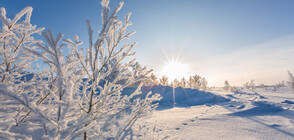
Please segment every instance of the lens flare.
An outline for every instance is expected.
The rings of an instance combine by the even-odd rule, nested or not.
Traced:
[[[189,69],[187,64],[181,63],[177,61],[173,60],[168,62],[163,66],[162,73],[162,75],[166,75],[169,79],[169,81],[171,81],[175,79],[178,79],[179,80],[184,77],[186,78],[188,73],[188,69]]]

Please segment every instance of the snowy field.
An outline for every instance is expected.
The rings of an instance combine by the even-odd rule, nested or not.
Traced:
[[[161,139],[182,139],[186,140],[201,139],[250,139],[272,139],[281,140],[294,139],[294,94],[286,87],[278,89],[275,93],[271,90],[271,86],[264,89],[256,89],[255,92],[250,91],[237,93],[232,92],[212,91],[215,94],[229,99],[229,101],[221,102],[213,102],[205,103],[201,105],[191,106],[182,105],[177,103],[175,108],[164,108],[164,105],[160,105],[158,109],[153,113],[151,117],[147,117],[140,119],[138,123],[142,126],[146,125],[152,128],[153,125],[153,130],[150,130],[152,134],[151,136]],[[175,90],[179,92],[179,88]],[[148,138],[147,134],[144,138]],[[170,92],[171,96],[172,98],[172,92]],[[177,93],[180,94],[186,94],[184,93]]]
[[[275,93],[270,86],[263,89],[259,88],[254,91],[230,92],[226,92],[221,89],[209,92],[200,91],[195,89],[183,88],[179,87],[175,89],[175,94],[176,104],[173,108],[173,91],[172,87],[166,86],[155,86],[153,87],[142,87],[142,97],[148,92],[158,93],[163,97],[159,103],[158,107],[151,115],[140,118],[133,128],[133,139],[178,139],[182,140],[209,139],[242,139],[246,140],[251,139],[264,139],[287,140],[294,139],[294,94],[287,87],[279,88]],[[31,135],[33,139],[41,139],[42,129],[35,130],[34,128],[24,126],[18,127],[12,126],[11,131]],[[131,93],[136,87],[131,88],[127,88],[122,92],[125,94]],[[6,112],[2,110],[0,116],[4,117]],[[1,128],[9,127],[5,122]]]

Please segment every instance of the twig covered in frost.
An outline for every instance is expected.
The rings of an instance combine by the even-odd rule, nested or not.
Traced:
[[[54,139],[68,139],[80,137],[84,139],[93,138],[97,139],[110,138],[122,139],[128,135],[132,127],[138,118],[149,113],[158,105],[152,103],[160,99],[159,95],[148,94],[144,97],[135,96],[141,94],[141,85],[132,93],[122,94],[122,90],[132,85],[137,82],[144,80],[151,71],[144,68],[135,68],[133,72],[129,72],[129,68],[135,64],[135,59],[125,63],[123,63],[125,59],[136,54],[132,50],[137,43],[134,43],[121,45],[121,41],[130,37],[136,31],[126,32],[126,28],[131,25],[130,18],[130,13],[126,14],[125,21],[120,21],[117,16],[117,12],[122,8],[123,2],[110,14],[109,0],[101,0],[102,10],[101,16],[102,18],[102,28],[99,32],[98,38],[94,42],[90,21],[87,21],[89,37],[89,46],[85,53],[80,48],[84,43],[80,41],[78,36],[74,36],[74,40],[68,39],[63,39],[63,35],[59,34],[54,38],[52,31],[48,30],[42,33],[45,43],[34,39],[31,35],[40,32],[44,28],[37,28],[30,24],[30,20],[32,9],[29,7],[22,10],[12,21],[6,17],[6,12],[2,7],[0,18],[2,21],[2,29],[0,33],[0,40],[1,58],[0,75],[1,81],[0,94],[11,100],[0,102],[1,104],[12,105],[20,110],[14,115],[17,126],[20,123],[37,123],[40,128],[44,129],[44,137]],[[48,67],[41,72],[37,73],[30,72],[24,72],[30,70],[30,64],[37,59],[41,59]],[[31,73],[33,75],[31,79],[27,80],[20,80]],[[24,22],[18,22],[25,14],[26,16]],[[64,54],[63,50],[70,50]],[[111,81],[108,77],[112,77]]]

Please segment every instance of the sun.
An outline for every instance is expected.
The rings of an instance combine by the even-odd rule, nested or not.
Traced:
[[[173,61],[170,61],[166,62],[164,66],[163,67],[162,71],[162,75],[166,75],[169,79],[169,81],[174,81],[172,80],[177,79],[179,80],[184,77],[186,78],[186,77],[188,73],[188,64],[181,63],[177,61],[171,60]]]

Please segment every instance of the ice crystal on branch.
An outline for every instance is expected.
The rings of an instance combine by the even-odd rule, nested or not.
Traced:
[[[90,21],[87,21],[89,38],[89,45],[84,54],[82,47],[84,47],[78,36],[74,36],[74,39],[63,39],[63,35],[59,34],[54,38],[52,31],[48,30],[42,33],[45,43],[34,39],[31,34],[40,32],[44,28],[37,28],[29,23],[32,11],[30,7],[24,9],[11,20],[6,17],[6,13],[4,8],[1,9],[2,30],[0,34],[1,52],[1,80],[0,95],[10,100],[1,102],[2,105],[14,105],[9,110],[18,109],[17,113],[11,113],[7,115],[12,117],[8,123],[15,122],[16,126],[25,125],[38,127],[44,131],[42,138],[56,139],[87,138],[100,139],[123,139],[131,136],[131,129],[137,119],[153,110],[158,105],[153,103],[160,99],[159,95],[149,93],[145,96],[138,96],[142,85],[141,81],[145,80],[147,76],[151,71],[141,67],[136,67],[135,58],[128,62],[122,61],[136,53],[131,51],[137,43],[134,43],[121,45],[121,41],[130,37],[136,31],[130,32],[126,32],[126,28],[131,25],[130,18],[130,13],[127,14],[124,21],[120,21],[117,16],[117,12],[123,7],[122,1],[118,7],[111,12],[109,5],[109,0],[101,0],[102,10],[101,16],[102,18],[102,28],[99,32],[98,38],[94,39]],[[31,63],[37,59],[42,60],[48,67],[41,72],[35,73],[29,71]],[[141,83],[135,91],[122,94],[122,90],[136,83]],[[9,129],[0,131],[0,133],[7,134],[12,133]],[[30,79],[22,79],[22,77],[27,77],[28,73],[33,75]],[[26,14],[24,21],[20,22],[18,20]],[[70,50],[66,55],[62,51],[65,49]],[[10,136],[13,137],[19,137],[18,133]],[[133,71],[129,72],[132,67]],[[28,133],[28,137],[32,136]]]

